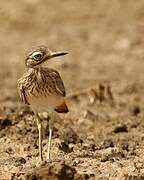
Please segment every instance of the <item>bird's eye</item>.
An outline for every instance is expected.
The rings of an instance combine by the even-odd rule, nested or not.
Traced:
[[[32,58],[35,60],[40,60],[42,57],[42,53],[38,52],[34,52],[36,53],[33,53]]]

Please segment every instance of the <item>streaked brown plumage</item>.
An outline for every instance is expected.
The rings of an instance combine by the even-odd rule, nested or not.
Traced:
[[[67,113],[68,109],[64,99],[66,94],[65,92],[65,88],[62,80],[59,74],[56,70],[49,68],[45,67],[41,67],[41,64],[50,59],[57,56],[61,56],[67,54],[66,52],[54,52],[50,51],[47,47],[43,46],[40,46],[30,52],[26,58],[25,64],[28,69],[26,73],[23,76],[23,77],[18,80],[18,87],[21,99],[25,104],[30,105],[34,112],[37,119],[37,121],[39,132],[39,148],[40,158],[42,161],[42,144],[41,133],[42,129],[41,125],[41,121],[38,114],[40,112],[55,111],[59,113]],[[50,152],[51,136],[49,139],[48,158],[50,158]],[[50,131],[52,134],[52,130],[50,126]]]
[[[20,95],[22,100],[25,104],[31,105],[33,109],[38,108],[37,110],[39,110],[41,109],[46,111],[48,108],[45,103],[51,103],[46,100],[49,99],[49,96],[53,96],[60,100],[58,102],[54,102],[54,106],[50,107],[50,110],[52,110],[60,106],[61,107],[60,105],[64,103],[64,101],[63,97],[65,97],[65,90],[64,85],[59,74],[56,70],[51,69],[49,68],[39,67],[37,68],[32,68],[28,69],[28,71],[22,78],[18,80],[18,86],[20,91]],[[42,102],[41,106],[37,107],[34,107],[38,105],[32,103],[33,99],[39,100],[39,98],[44,98],[44,101],[46,101],[46,102]],[[44,104],[44,108],[43,106]]]

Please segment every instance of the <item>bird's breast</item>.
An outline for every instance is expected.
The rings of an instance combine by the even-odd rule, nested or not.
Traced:
[[[36,80],[32,82],[31,80],[31,84],[27,87],[26,93],[28,101],[31,107],[35,110],[35,109],[39,111],[45,111],[49,109],[51,110],[53,109],[62,102],[63,98],[58,94],[56,92],[55,87],[52,80],[48,77],[42,76],[43,75],[38,75],[36,78]]]
[[[59,90],[59,83],[62,85],[60,77],[59,76],[57,77],[54,76],[55,74],[52,75],[52,70],[41,68],[40,70],[30,69],[28,72],[20,81],[21,86],[24,88],[26,98],[28,102],[33,109],[39,110],[55,109],[55,107],[60,105],[63,101],[64,99],[64,95],[61,93],[61,85]],[[56,78],[59,78],[58,80],[57,82]],[[62,87],[64,88],[63,86]]]

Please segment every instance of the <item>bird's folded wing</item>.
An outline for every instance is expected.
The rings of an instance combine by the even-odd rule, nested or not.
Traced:
[[[24,86],[19,86],[18,89],[19,89],[21,101],[26,104],[29,105],[29,103],[26,97],[25,91],[23,87]]]
[[[50,76],[55,84],[55,86],[58,92],[63,96],[67,95],[66,94],[64,85],[62,80],[58,72],[56,71],[54,71],[50,73]]]

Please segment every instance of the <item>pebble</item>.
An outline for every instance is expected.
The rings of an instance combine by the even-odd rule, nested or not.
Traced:
[[[114,147],[114,144],[112,140],[111,139],[107,139],[103,141],[102,147],[105,148]]]
[[[129,149],[129,144],[126,142],[122,143],[121,146],[122,150],[124,150],[128,151]]]
[[[15,164],[16,167],[21,166],[21,165],[26,163],[26,160],[22,157],[18,157],[17,159],[16,157]]]
[[[132,109],[132,115],[134,116],[138,116],[136,115],[140,114],[140,111],[141,113],[140,107],[135,105]]]
[[[124,132],[128,132],[127,126],[124,124],[119,124],[115,126],[113,132],[116,133]]]

